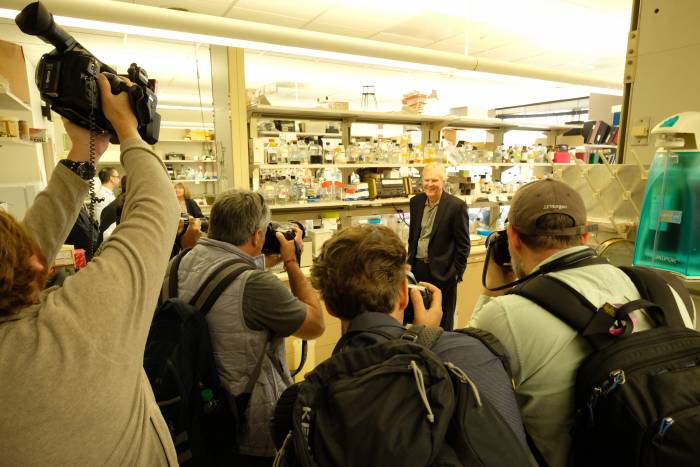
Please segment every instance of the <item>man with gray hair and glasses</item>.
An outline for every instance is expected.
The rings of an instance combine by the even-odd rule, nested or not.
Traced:
[[[189,301],[207,278],[226,261],[238,258],[251,266],[222,292],[206,317],[219,376],[224,386],[233,397],[240,396],[252,379],[256,379],[245,412],[245,423],[235,445],[236,465],[271,465],[276,450],[269,434],[269,420],[279,396],[292,382],[285,355],[284,338],[291,335],[304,339],[318,338],[325,329],[323,314],[317,294],[304,276],[296,259],[295,242],[301,246],[301,232],[297,229],[295,240],[286,240],[280,232],[276,234],[280,244],[280,255],[266,258],[262,253],[265,235],[271,216],[263,197],[257,193],[245,190],[229,190],[219,195],[212,207],[208,238],[201,238],[193,249],[183,257],[178,270],[178,298]],[[290,282],[288,288],[273,274],[265,269],[282,261]]]

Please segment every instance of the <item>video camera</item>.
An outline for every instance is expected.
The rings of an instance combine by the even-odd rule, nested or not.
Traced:
[[[305,227],[299,222],[293,221],[286,224],[281,224],[273,222],[269,222],[265,235],[265,239],[262,250],[263,253],[268,254],[280,253],[280,243],[276,236],[276,232],[281,232],[286,240],[293,240],[295,237],[295,233],[292,229],[292,223],[301,229],[302,235],[302,239],[305,238]],[[298,264],[301,264],[301,250],[299,246],[295,244],[296,255]]]
[[[129,86],[118,78],[115,70],[101,62],[79,43],[67,32],[55,23],[52,16],[41,2],[35,2],[25,7],[15,18],[16,25],[26,34],[37,36],[45,42],[54,46],[55,50],[43,55],[38,65],[35,78],[42,99],[50,105],[52,110],[78,125],[92,131],[112,134],[111,143],[119,143],[118,139],[112,126],[103,113],[96,79],[99,73],[104,72],[110,83],[113,94],[127,92],[132,109],[137,120],[138,130],[143,140],[150,144],[155,144],[158,140],[160,128],[160,115],[156,112],[157,100],[155,93],[156,87],[155,80],[149,80],[146,71],[134,63],[129,67],[127,76],[134,86]]]

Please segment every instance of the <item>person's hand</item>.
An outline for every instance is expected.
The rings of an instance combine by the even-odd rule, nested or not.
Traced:
[[[484,262],[484,268],[488,268],[486,272],[486,285],[492,288],[501,286],[512,282],[516,280],[516,277],[511,267],[502,266],[496,263],[492,255],[489,259],[488,263]],[[488,296],[500,296],[505,294],[508,289],[497,291],[491,291],[485,288],[482,293]]]
[[[295,223],[291,223],[291,230],[294,232],[295,236],[294,240],[298,247],[299,247],[299,251],[303,252],[304,247],[303,236],[303,232],[301,228]]]
[[[281,232],[276,232],[276,237],[280,244],[280,256],[282,261],[286,262],[291,260],[296,261],[296,251],[295,247],[296,237],[292,240],[287,240]]]
[[[414,288],[409,288],[409,292],[414,312],[413,324],[436,328],[439,327],[443,315],[442,304],[442,293],[440,289],[429,283],[420,281],[419,285],[424,286],[431,294],[431,298],[430,307],[426,310],[424,305],[422,296],[419,290]]]
[[[121,143],[131,138],[140,138],[137,129],[137,120],[131,108],[128,96],[126,92],[121,92],[116,95],[112,94],[110,83],[103,73],[98,74],[98,84],[100,88],[102,107],[103,112],[114,128]],[[128,86],[134,86],[127,78],[121,77],[117,77],[127,83]]]
[[[75,124],[64,118],[62,119],[65,129],[71,141],[72,145],[71,149],[67,157],[70,160],[78,162],[90,160],[90,131]],[[97,134],[95,137],[95,158],[94,162],[97,163],[102,155],[109,146],[109,136]]]
[[[190,216],[189,219],[189,223],[187,231],[179,238],[179,246],[183,249],[188,249],[193,248],[201,236],[201,220]],[[178,228],[178,234],[179,236],[184,227],[184,220],[180,217]]]

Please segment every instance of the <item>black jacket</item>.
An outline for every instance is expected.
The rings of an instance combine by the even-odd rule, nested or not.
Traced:
[[[430,237],[428,248],[429,267],[432,276],[436,279],[445,283],[460,281],[466,268],[470,247],[468,206],[464,201],[443,191],[439,204]],[[410,204],[410,225],[408,245],[408,264],[414,265],[424,208],[427,201],[427,196],[424,192],[412,197]]]
[[[197,204],[193,199],[185,199],[186,208],[189,215],[193,217],[194,218],[202,218],[203,216],[201,210]]]

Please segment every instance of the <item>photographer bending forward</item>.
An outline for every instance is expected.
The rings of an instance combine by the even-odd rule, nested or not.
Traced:
[[[69,233],[88,190],[88,183],[62,162],[56,167],[46,190],[38,195],[22,224],[0,211],[0,382],[0,442],[3,466],[146,466],[177,465],[175,450],[142,367],[144,346],[174,238],[179,210],[163,163],[141,139],[125,92],[112,96],[109,83],[102,74],[98,77],[104,113],[115,129],[121,143],[121,162],[130,175],[129,191],[121,223],[104,246],[102,254],[61,286],[42,291],[48,268]],[[74,145],[67,159],[77,162],[89,161],[89,132],[66,122],[66,129]],[[108,148],[108,138],[97,137],[97,158]]]
[[[295,242],[301,245],[300,231],[296,230],[296,240],[286,240],[281,232],[276,233],[280,246],[280,256],[266,257],[261,254],[270,217],[270,211],[261,195],[247,190],[230,190],[219,195],[212,207],[208,238],[202,238],[192,250],[183,257],[178,271],[179,297],[189,301],[202,284],[226,260],[239,259],[247,263],[250,269],[244,272],[226,289],[222,292],[206,317],[219,376],[230,396],[240,396],[256,372],[257,362],[262,361],[247,407],[238,407],[246,416],[246,421],[238,440],[238,446],[231,440],[230,451],[237,450],[237,459],[228,465],[271,466],[275,451],[268,427],[277,399],[292,382],[286,361],[283,337],[292,335],[305,339],[312,339],[321,335],[325,328],[323,316],[318,297],[296,262]],[[288,276],[290,289],[264,268],[282,260]]]

